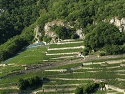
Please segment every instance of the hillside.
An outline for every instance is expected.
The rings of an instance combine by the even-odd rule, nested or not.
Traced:
[[[47,0],[0,0],[0,93],[6,94],[13,93],[26,93],[44,94],[60,94],[64,93],[69,94],[92,94],[90,93],[103,94],[111,93],[116,94],[124,94],[125,92],[124,76],[125,50],[125,1],[123,0],[67,0]]]
[[[55,1],[57,0],[47,0],[49,1],[43,0],[30,0],[26,1],[26,0],[21,1],[17,0],[14,0],[11,2],[5,0],[1,0],[1,4],[0,9],[2,9],[0,18],[1,20],[0,36],[1,38],[0,45],[1,43],[0,50],[1,48],[0,52],[1,58],[0,56],[0,61],[2,61],[15,55],[15,53],[19,52],[23,44],[23,47],[36,41],[34,32],[35,27],[38,26],[39,30],[38,31],[42,34],[39,37],[41,41],[43,40],[48,42],[52,39],[54,39],[52,37],[47,35],[45,30],[44,29],[46,25],[46,23],[50,22],[57,21],[54,25],[57,26],[59,25],[59,20],[61,20],[62,21],[60,25],[65,27],[66,25],[66,28],[54,28],[55,30],[52,31],[57,32],[60,31],[57,35],[56,38],[64,38],[62,39],[69,38],[78,38],[77,33],[76,35],[75,31],[80,30],[83,32],[82,35],[87,34],[85,33],[89,32],[97,25],[104,22],[105,23],[110,23],[116,25],[119,30],[121,31],[125,31],[124,26],[125,28],[124,21],[124,0],[119,0],[121,1],[115,0],[111,0],[113,1],[107,0],[69,0],[67,3],[67,0],[59,1],[61,0]],[[61,29],[65,29],[63,30],[68,32],[63,33]],[[19,49],[11,50],[14,48],[18,48]],[[88,28],[86,31],[86,27],[90,28],[90,31]],[[22,44],[18,44],[19,40]],[[69,31],[70,31],[74,32],[74,33],[70,33]],[[50,26],[53,28],[53,25]],[[6,53],[7,54],[9,55],[7,57]],[[11,42],[11,46],[9,46],[10,44]]]
[[[81,94],[79,93],[75,93],[77,87],[82,87],[82,86],[86,87],[90,84],[94,83],[98,83],[102,82],[106,83],[105,88],[95,91],[96,94],[104,94],[108,93],[119,94],[123,94],[125,86],[124,85],[125,78],[124,77],[124,69],[125,55],[118,55],[104,56],[100,57],[91,55],[85,57],[81,55],[80,56],[80,52],[84,47],[80,46],[83,41],[79,40],[66,40],[61,43],[52,44],[48,45],[36,46],[30,46],[24,50],[16,56],[6,61],[2,62],[2,64],[0,64],[1,69],[0,70],[1,71],[0,78],[0,92],[3,93],[25,93],[23,92],[31,93],[35,94],[33,93],[44,94],[42,93],[49,94],[60,94],[64,93],[71,94]],[[43,79],[43,84],[35,88],[27,89],[26,91],[20,90],[19,89],[19,79],[26,79],[34,77],[37,76]],[[69,49],[70,47],[70,50],[66,50]]]

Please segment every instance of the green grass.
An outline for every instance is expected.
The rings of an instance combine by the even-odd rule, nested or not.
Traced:
[[[0,73],[0,77],[4,77],[5,76],[13,73],[17,71],[21,71],[20,70],[25,68],[22,66],[6,66],[2,68],[0,68],[0,71],[3,73]]]
[[[88,83],[93,83],[93,80],[84,80],[83,78],[105,79],[106,83],[112,85],[119,87],[124,89],[125,87],[124,81],[118,81],[117,78],[124,78],[125,80],[125,76],[123,75],[118,75],[118,73],[123,74],[125,73],[123,72],[117,72],[117,70],[124,70],[125,68],[125,67],[111,68],[112,67],[116,67],[120,65],[121,64],[106,64],[106,66],[101,65],[97,63],[100,62],[104,62],[110,60],[117,60],[125,58],[123,57],[117,57],[119,58],[108,59],[106,58],[98,60],[97,59],[93,60],[83,60],[83,63],[92,62],[96,63],[98,64],[87,65],[85,65],[82,67],[82,63],[76,62],[76,64],[71,64],[61,65],[56,67],[48,68],[51,69],[67,69],[67,71],[65,72],[55,72],[43,71],[41,70],[36,72],[34,71],[29,73],[12,76],[0,80],[0,87],[7,87],[16,86],[17,83],[20,78],[24,78],[24,79],[35,76],[44,77],[48,78],[51,81],[43,84],[45,85],[43,85],[45,89],[54,89],[56,85],[57,87],[55,88],[59,89],[68,88],[74,88],[78,86],[72,85],[74,86],[70,86],[70,84],[74,84],[85,85]],[[0,71],[2,71],[2,74],[1,72],[0,77],[2,77],[19,70],[24,68],[23,66],[19,66],[20,65],[34,64],[41,63],[43,59],[48,61],[49,62],[53,61],[51,62],[61,61],[65,62],[65,60],[68,60],[68,59],[64,58],[60,58],[58,57],[69,56],[76,56],[76,53],[75,55],[69,54],[71,55],[49,55],[45,56],[45,52],[47,51],[47,47],[45,46],[40,47],[27,49],[23,51],[14,57],[2,63],[13,64],[19,65],[18,66],[11,66],[0,67]],[[50,48],[59,48],[68,47],[83,46],[83,43],[74,43],[70,44],[59,44],[61,45],[54,44],[50,44]],[[72,49],[68,50],[49,50],[48,53],[60,53],[75,52],[79,52],[83,50],[81,49]],[[52,92],[44,93],[45,94],[60,94],[64,91],[61,90],[56,92]],[[95,93],[97,94],[104,94],[108,91],[100,91],[100,90]],[[74,93],[75,90],[67,91],[64,92],[66,93]],[[56,79],[57,78],[69,78],[68,80]],[[35,90],[40,90],[43,88],[41,87],[37,89]],[[17,90],[11,90],[17,92],[19,91]],[[69,58],[70,61],[70,59],[75,59],[75,57],[73,58]],[[76,80],[71,80],[70,81],[70,77],[72,79],[74,79]],[[53,58],[58,58],[55,60],[51,58]],[[76,79],[77,78],[78,78],[82,80],[77,80]],[[76,69],[74,68],[77,68],[80,67],[82,68]],[[43,94],[42,91],[41,93],[37,93],[39,94]],[[90,72],[92,71],[98,71],[96,72]],[[4,91],[1,90],[0,93]],[[63,86],[63,85],[67,85],[68,86]],[[43,63],[47,63],[47,62],[43,62]],[[72,70],[73,68],[75,69],[73,70]],[[9,90],[10,89],[6,90],[9,91]],[[88,68],[93,68],[91,69]],[[77,56],[76,58],[78,58]],[[123,61],[122,63],[124,63]],[[34,89],[33,91],[35,91]],[[48,85],[50,86],[47,86]],[[58,86],[59,85],[61,86]]]
[[[84,84],[83,85],[89,82],[93,82],[94,81],[78,80],[74,80],[76,81],[70,80],[63,80],[51,79],[52,78],[74,78],[72,79],[79,78],[88,78],[103,79],[108,79],[108,78],[113,79],[118,76],[113,74],[115,73],[109,72],[108,73],[103,71],[98,70],[98,71],[99,72],[93,73],[88,72],[87,73],[88,69],[87,70],[83,68],[83,70],[81,68],[80,71],[83,71],[86,73],[74,73],[72,72],[74,71],[67,71],[66,73],[54,72],[47,72],[43,71],[45,72],[40,71],[31,73],[18,75],[14,77],[11,77],[7,79],[2,79],[0,83],[0,85],[0,86],[4,87],[5,86],[10,86],[9,83],[11,82],[13,78],[13,82],[16,82],[11,85],[15,85],[13,84],[17,83],[18,79],[21,78],[26,78],[31,77],[35,75],[36,77],[36,75],[41,77],[45,77],[49,78],[52,81],[56,81],[54,82],[50,82],[44,84],[46,85],[48,85],[46,84],[51,85],[47,87],[47,86],[44,88],[48,89],[46,88],[50,89],[48,88],[54,88],[53,85],[57,85],[70,84],[82,84],[80,85]],[[72,64],[64,65],[59,67],[55,67],[54,69],[65,68],[71,68],[79,66],[81,66],[81,63],[77,63],[79,64]],[[104,67],[97,65],[93,65],[94,68],[98,67],[97,66],[101,68],[105,68]],[[99,91],[96,93],[99,94],[101,92],[101,94],[105,93],[101,91]],[[63,88],[63,86],[58,86],[60,87],[56,87],[59,88]],[[88,64],[87,67],[92,67],[92,65],[89,66]],[[120,86],[122,87],[125,85],[123,84]],[[115,80],[112,80],[112,82],[115,82]],[[6,85],[4,85],[2,86],[1,84],[6,84]],[[112,84],[110,81],[108,83]],[[113,83],[115,85],[118,83]],[[75,70],[74,72],[76,71],[77,71],[79,70]],[[97,71],[97,69],[95,69],[96,71]],[[111,66],[110,64],[109,66]],[[107,69],[106,71],[108,71]],[[50,86],[52,85],[52,87]],[[71,87],[70,85],[69,87]],[[60,90],[59,92],[61,92]],[[68,92],[70,92],[69,90]],[[7,83],[9,84],[7,84],[6,83]],[[68,89],[68,86],[67,87]]]
[[[21,78],[27,78],[35,76],[38,76],[43,77],[42,72],[43,71],[39,71],[37,72],[33,72],[25,74],[23,74],[12,76],[8,78],[1,79],[0,84],[0,88],[1,86],[4,87],[9,86],[17,84],[18,80]]]
[[[44,60],[48,60],[43,62],[59,62],[67,60],[79,58],[77,56],[79,55],[77,53],[71,54],[63,54],[63,53],[67,53],[78,52],[78,53],[83,51],[83,48],[73,49],[75,48],[71,49],[65,49],[61,50],[59,49],[58,51],[58,48],[70,47],[74,47],[83,46],[83,41],[79,40],[74,41],[76,40],[71,41],[73,42],[77,42],[75,41],[81,42],[79,43],[75,43],[61,44],[51,44],[50,43],[49,48],[57,48],[57,50],[48,50],[47,53],[50,54],[55,54],[53,55],[46,55],[44,58]],[[61,55],[58,55],[58,53],[62,53]],[[74,56],[72,57],[67,57],[69,56]]]
[[[45,46],[41,46],[43,47],[39,47],[27,49],[23,51],[14,57],[5,61],[6,62],[1,62],[3,63],[7,63],[8,64],[12,63],[17,64],[31,64],[39,62],[43,62],[42,61],[45,55],[46,49],[47,51],[47,47]]]
[[[3,89],[5,90],[0,90],[0,94],[17,94],[15,93],[19,92],[19,90],[13,89]]]
[[[4,76],[8,78],[1,79],[0,84],[1,87],[1,83],[3,88],[5,83],[5,86],[8,86],[12,84],[8,84],[6,83],[11,83],[13,80],[16,84],[19,78],[34,76],[32,75],[34,74],[23,74],[12,76],[10,75],[16,72],[19,72],[20,70],[24,70],[24,66],[21,65],[35,64],[40,63],[38,62],[42,63],[42,61],[45,55],[45,53],[47,49],[47,47],[45,46],[41,46],[43,47],[38,47],[34,48],[26,49],[18,54],[14,57],[5,61],[6,62],[1,62],[7,64],[7,66],[3,67],[0,68],[0,72],[2,72],[0,75],[0,77],[4,77]],[[9,65],[9,64],[13,64],[14,65]],[[34,75],[36,74],[35,72]]]

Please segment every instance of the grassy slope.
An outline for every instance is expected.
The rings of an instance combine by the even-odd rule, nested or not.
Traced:
[[[10,63],[18,64],[22,64],[20,65],[25,64],[31,64],[39,62],[42,62],[42,58],[43,59],[45,55],[45,51],[48,49],[44,46],[40,47],[38,47],[27,49],[26,49],[14,57],[10,59],[9,59],[2,63],[12,64]]]
[[[45,77],[51,80],[47,83],[44,83],[43,87],[41,87],[35,90],[35,91],[43,90],[41,89],[44,88],[46,92],[47,90],[48,92],[44,94],[55,94],[55,91],[48,91],[51,90],[57,90],[56,92],[59,94],[63,92],[66,93],[74,93],[75,88],[79,85],[85,85],[88,83],[93,82],[92,78],[93,79],[104,79],[108,84],[116,86],[124,89],[125,87],[124,81],[118,81],[118,77],[119,78],[125,79],[125,75],[118,75],[120,74],[124,74],[124,71],[117,71],[120,70],[124,70],[125,67],[119,67],[120,65],[120,63],[116,64],[107,64],[101,65],[103,64],[99,64],[98,65],[99,59],[98,61],[92,61],[94,62],[98,63],[97,64],[91,65],[85,65],[82,67],[81,68],[82,63],[70,64],[58,66],[50,68],[50,69],[54,70],[63,69],[67,69],[67,71],[65,72],[54,71],[48,72],[50,71],[44,71],[40,70],[36,72],[36,71],[29,72],[29,73],[12,76],[9,77],[4,79],[1,79],[0,84],[0,88],[2,88],[5,89],[3,91],[8,90],[8,92],[10,87],[10,90],[12,86],[15,86],[16,88],[10,91],[17,92],[18,92],[17,86],[16,85],[18,81],[19,78],[28,78],[34,76]],[[14,58],[4,62],[12,65],[14,63],[12,62],[16,60],[19,61],[21,57],[23,61],[21,62],[19,62],[15,65],[28,64],[34,64],[45,57],[46,48],[44,45],[44,47],[28,49],[22,52],[18,55],[14,57]],[[24,69],[24,67],[18,66],[11,66],[11,65],[9,66],[1,67],[1,71],[3,72],[1,76],[1,77],[8,74],[5,74],[11,71],[20,69]],[[99,91],[95,94],[105,94],[105,92],[115,92],[116,94],[116,91]],[[99,60],[101,61],[107,61],[108,59],[103,60]],[[86,78],[91,78],[87,80],[84,79]],[[86,61],[82,60],[84,61],[82,62],[88,62]],[[40,91],[40,94],[42,94],[42,92]],[[125,64],[123,61],[122,64]],[[24,56],[28,56],[27,58]],[[60,60],[63,61],[63,59]],[[65,79],[66,77],[67,79],[67,80]],[[1,92],[2,90],[0,89],[0,90]],[[31,62],[34,61],[36,62]],[[119,59],[121,59],[120,57]],[[75,70],[72,70],[73,69]],[[77,80],[78,79],[80,80]],[[68,89],[70,90],[67,90]]]

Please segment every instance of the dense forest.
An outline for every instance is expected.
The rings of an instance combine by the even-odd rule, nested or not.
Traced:
[[[63,20],[65,20],[69,22],[73,25],[75,29],[83,28],[84,29],[88,28],[86,33],[87,39],[86,39],[87,41],[91,34],[94,38],[96,36],[100,36],[96,33],[100,32],[99,27],[103,27],[104,26],[103,30],[107,30],[105,29],[108,28],[112,27],[113,28],[109,29],[111,35],[109,36],[114,36],[114,40],[118,40],[116,41],[109,41],[109,43],[105,42],[110,39],[108,39],[104,41],[100,40],[95,45],[95,42],[92,46],[91,44],[85,45],[89,50],[93,50],[97,51],[99,49],[103,49],[107,51],[105,52],[110,52],[110,54],[119,54],[119,51],[123,52],[124,51],[120,49],[123,47],[121,47],[124,43],[124,39],[123,35],[122,37],[120,36],[125,34],[120,34],[119,33],[117,27],[111,25],[108,26],[102,23],[102,25],[100,26],[93,26],[93,22],[99,23],[103,21],[102,20],[106,19],[110,19],[112,17],[116,17],[120,19],[125,16],[125,1],[123,0],[0,0],[0,61],[2,61],[14,55],[24,47],[29,44],[33,43],[34,33],[34,29],[36,25],[39,25],[40,29],[40,31],[43,35],[44,37],[44,32],[43,28],[46,22],[47,22],[58,19]],[[112,48],[117,48],[117,50],[113,53],[105,49],[109,47],[110,42],[112,44]],[[103,35],[103,33],[100,33],[100,35]],[[87,43],[91,41],[89,41],[84,42]],[[106,34],[107,34],[107,32],[103,32]],[[118,35],[119,36],[115,36],[115,35],[119,34]],[[88,50],[85,51],[89,52]],[[89,32],[90,34],[88,35]],[[101,47],[99,46],[102,45]]]
[[[1,32],[0,35],[1,39],[0,37],[0,44],[4,43],[5,42],[10,38],[16,35],[17,35],[21,34],[22,30],[26,27],[33,23],[34,21],[35,23],[35,21],[39,15],[39,9],[37,5],[36,4],[36,0],[27,0],[29,1],[25,0],[2,0],[2,8],[4,11],[0,17],[1,21],[0,26],[1,26],[0,31]]]

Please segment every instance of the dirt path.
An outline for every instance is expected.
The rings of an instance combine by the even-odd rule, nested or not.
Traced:
[[[53,43],[54,44],[65,44],[78,43],[83,43],[83,41],[76,41],[72,42],[74,41],[65,42],[61,41],[63,42]]]
[[[79,86],[81,84],[64,84],[60,85],[56,85],[57,87],[60,86],[58,87],[63,86]],[[43,85],[44,87],[47,86],[53,86],[51,85]]]
[[[106,85],[106,88],[109,89],[109,88],[118,92],[120,92],[124,94],[125,94],[125,90],[123,89],[121,89],[112,85]]]
[[[20,89],[16,87],[18,86],[10,86],[12,87],[8,87],[0,88],[0,90],[12,89]]]
[[[72,90],[75,90],[76,88],[66,88],[64,89],[63,88],[61,89],[61,88],[60,89],[59,88],[57,89],[56,87],[55,89],[42,89],[42,90],[38,90],[38,91],[33,92],[33,94],[38,94],[39,92],[43,92],[44,93],[44,92],[55,92],[55,94],[58,94],[56,93],[57,92],[61,91],[62,93],[60,93],[60,94],[62,94],[63,92],[66,92],[66,91],[72,91]],[[66,93],[66,94],[75,94],[75,93]],[[58,93],[59,94],[59,93]]]
[[[69,55],[74,54],[78,54],[80,52],[71,52],[69,53],[60,53],[48,54],[45,55]]]
[[[84,48],[84,46],[79,46],[77,47],[70,47],[58,48],[49,48],[48,51],[51,50],[60,50],[71,49],[75,49]]]
[[[75,57],[77,56],[60,56],[62,57],[54,58],[50,58],[53,59],[62,59],[62,58],[66,59]]]
[[[59,80],[67,80],[74,81],[78,81],[83,80],[83,81],[87,80],[88,82],[88,80],[92,81],[99,82],[105,79],[100,79],[88,78],[50,78],[52,79],[56,80],[54,79]]]

